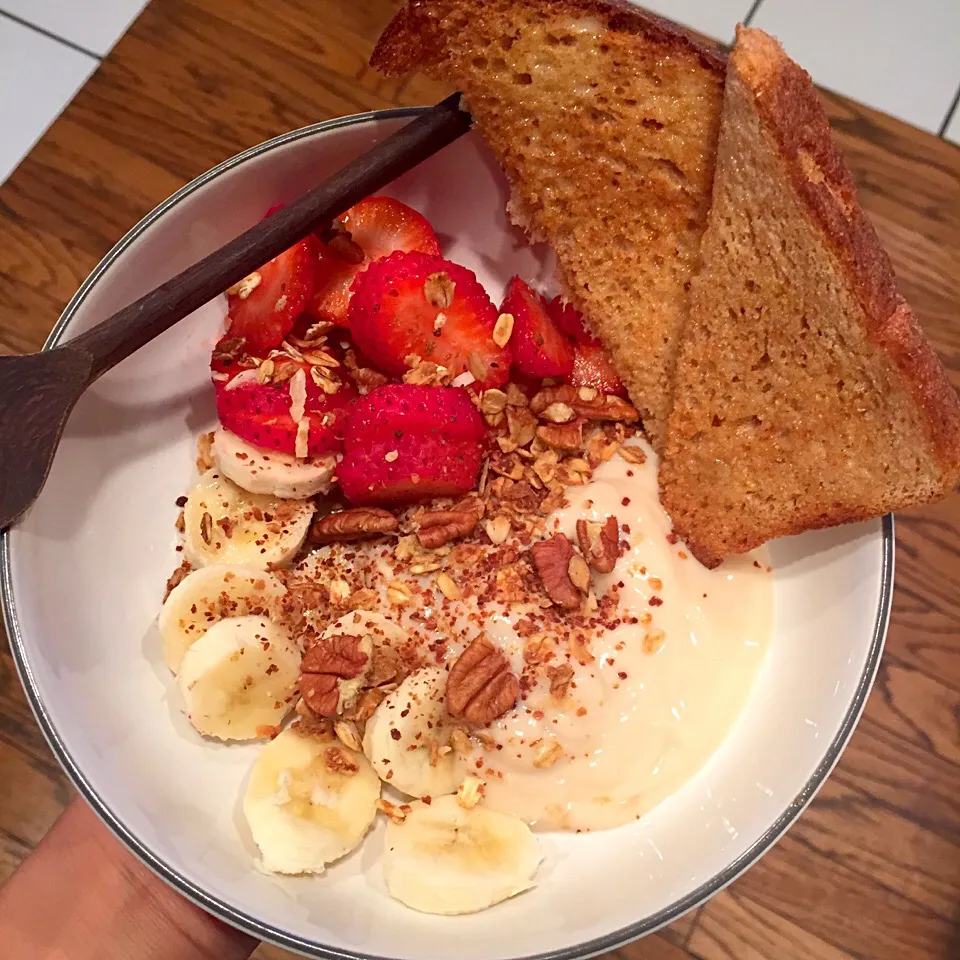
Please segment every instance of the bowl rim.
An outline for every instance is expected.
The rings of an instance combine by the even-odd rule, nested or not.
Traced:
[[[836,765],[860,718],[877,673],[890,618],[894,575],[894,519],[890,513],[881,518],[882,554],[880,597],[865,665],[838,732],[801,791],[764,833],[731,864],[682,898],[651,915],[612,932],[576,945],[527,956],[516,960],[581,960],[612,950],[659,929],[711,898],[767,853],[806,808]],[[0,532],[0,602],[15,665],[33,713],[48,744],[74,786],[118,839],[149,868],[182,895],[220,919],[253,936],[306,956],[323,960],[389,960],[382,956],[322,946],[250,915],[190,881],[138,839],[113,812],[78,765],[43,705],[27,656],[13,591],[10,529]],[[228,158],[189,182],[152,210],[122,237],[93,269],[66,306],[41,349],[50,350],[59,344],[81,305],[105,273],[134,242],[174,206],[233,167],[301,139],[363,123],[412,118],[426,111],[427,107],[406,107],[369,111],[315,123],[272,138]]]

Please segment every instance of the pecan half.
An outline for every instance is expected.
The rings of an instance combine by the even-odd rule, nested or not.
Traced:
[[[313,522],[310,532],[310,538],[315,542],[320,543],[343,542],[369,538],[398,531],[399,524],[395,516],[388,511],[382,509],[369,507],[360,507],[327,514]]]
[[[450,716],[462,716],[471,723],[486,724],[501,716],[514,706],[519,696],[519,683],[515,675],[510,671],[507,659],[499,649],[485,637],[477,637],[463,652],[450,671],[446,688],[446,707]]]
[[[597,421],[632,422],[639,420],[639,413],[635,407],[627,401],[617,396],[600,394],[592,396],[590,392],[583,392],[573,385],[562,385],[543,389],[531,399],[531,411],[539,416],[544,414],[556,404],[568,406],[580,418]]]
[[[531,547],[531,553],[537,573],[550,600],[555,604],[565,609],[578,609],[581,602],[581,594],[570,577],[569,568],[570,562],[574,555],[572,544],[563,533],[558,533],[549,539],[538,542]]]
[[[484,507],[481,501],[475,498],[468,498],[449,510],[427,511],[414,518],[418,528],[416,534],[421,546],[426,549],[435,549],[457,539],[465,537],[471,534],[484,513]]]
[[[359,687],[361,683],[355,682],[368,668],[371,656],[360,647],[367,639],[359,636],[340,635],[319,640],[304,656],[301,665],[300,689],[302,698],[313,712],[322,717],[335,717],[341,704],[341,694],[344,683],[354,681],[354,686]]]
[[[608,573],[612,571],[620,554],[619,525],[615,516],[608,516],[603,524],[582,519],[577,521],[576,528],[580,549],[589,566],[599,573]]]
[[[576,420],[570,423],[541,425],[537,428],[536,435],[544,442],[554,448],[565,451],[573,451],[582,449],[584,441],[583,434],[583,420]]]

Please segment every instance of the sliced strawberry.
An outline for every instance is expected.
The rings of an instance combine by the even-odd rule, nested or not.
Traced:
[[[514,366],[520,373],[534,377],[564,377],[570,374],[573,364],[573,344],[549,317],[542,298],[517,276],[511,279],[500,312],[514,315],[514,325],[511,340]]]
[[[397,251],[440,255],[439,245],[433,228],[421,214],[397,200],[387,197],[370,197],[361,201],[345,213],[339,221],[344,231],[322,246],[319,260],[316,290],[308,309],[316,318],[346,325],[353,280],[370,263]]]
[[[466,493],[475,488],[482,457],[482,445],[471,441],[452,442],[424,436],[404,435],[398,439],[377,442],[363,448],[357,447],[348,452],[338,466],[337,473],[342,490],[347,499],[354,504],[404,503],[439,496],[455,497]]]
[[[413,355],[446,367],[454,376],[469,370],[484,388],[500,386],[507,381],[511,357],[509,347],[499,348],[492,339],[498,313],[474,274],[466,268],[438,257],[417,253],[396,253],[369,266],[355,279],[349,313],[349,323],[356,343],[384,373],[400,375],[408,368],[407,358]]]
[[[577,310],[561,296],[556,296],[546,304],[547,314],[561,332],[578,344],[600,345],[600,341],[587,331],[582,314]]]
[[[447,442],[460,441],[479,443],[484,439],[486,432],[485,422],[465,390],[451,387],[398,384],[391,384],[377,388],[359,400],[352,408],[346,428],[345,448],[348,452],[382,441],[386,442],[410,435],[432,438]]]
[[[216,385],[216,400],[218,416],[223,427],[255,446],[295,455],[298,424],[291,415],[292,401],[290,382],[260,384],[251,373],[240,373]],[[307,372],[304,412],[311,417],[308,441],[308,456],[318,456],[342,449],[347,410],[357,395],[351,383],[342,381],[337,392],[330,396],[317,386]]]
[[[227,333],[229,338],[244,338],[249,351],[261,355],[280,345],[294,325],[313,293],[316,267],[316,240],[307,238],[282,253],[259,269],[260,283],[244,298],[231,294],[228,299],[228,322]]]
[[[568,381],[573,385],[591,387],[603,394],[610,395],[626,396],[626,390],[606,351],[601,345],[575,344],[573,367]]]
[[[382,372],[399,375],[409,368],[408,357],[415,356],[445,366],[454,377],[469,370],[484,387],[497,387],[505,383],[510,371],[510,350],[493,343],[493,330],[497,322],[497,310],[471,270],[450,261],[420,253],[395,253],[372,264],[356,278],[350,308],[350,328],[357,344]]]

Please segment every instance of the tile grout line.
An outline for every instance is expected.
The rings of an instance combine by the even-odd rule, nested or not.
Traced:
[[[759,10],[764,0],[753,0],[753,2],[743,21],[744,26],[749,27]]]
[[[70,40],[48,30],[5,10],[0,7],[0,17],[8,19],[13,22],[61,44],[98,62],[102,62],[103,57],[96,53]]]
[[[959,86],[947,111],[943,121],[938,131],[940,137],[945,138],[947,130],[956,113],[960,104],[960,88]]]

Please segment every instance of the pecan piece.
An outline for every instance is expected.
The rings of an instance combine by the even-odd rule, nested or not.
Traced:
[[[619,397],[611,395],[597,394],[590,399],[584,399],[584,395],[575,385],[563,385],[543,389],[531,399],[531,410],[538,416],[544,415],[550,409],[556,410],[555,405],[562,405],[570,408],[580,418],[597,421],[632,422],[639,420],[639,413],[635,407],[627,401]]]
[[[589,566],[599,573],[608,573],[612,571],[620,554],[619,525],[615,516],[608,516],[603,524],[582,519],[577,521],[576,528],[580,549]]]
[[[386,510],[369,507],[360,507],[331,513],[318,519],[312,524],[310,535],[313,541],[319,543],[343,542],[369,538],[398,531],[399,524],[395,516]]]
[[[552,696],[558,699],[563,699],[566,695],[573,677],[573,669],[568,663],[555,666],[551,666],[547,668],[547,676],[549,680],[549,689]]]
[[[180,565],[171,575],[167,581],[163,600],[165,601],[176,586],[188,575],[192,572],[192,566],[187,560],[183,560]]]
[[[416,534],[421,546],[426,549],[435,549],[457,539],[470,535],[483,515],[484,509],[482,502],[475,498],[468,498],[448,510],[427,511],[415,518],[418,528]]]
[[[573,547],[567,537],[562,533],[558,533],[549,539],[538,542],[531,547],[532,558],[538,575],[548,596],[553,603],[565,609],[578,609],[581,602],[581,593],[571,579],[569,571],[570,562],[574,555]]]
[[[347,635],[341,635],[319,640],[304,656],[301,665],[300,690],[302,698],[313,712],[322,717],[334,717],[341,711],[345,703],[354,700],[362,682],[362,677],[369,668],[372,638]]]
[[[450,671],[446,688],[446,707],[450,716],[462,716],[471,723],[483,724],[491,722],[501,716],[514,706],[519,696],[519,683],[515,675],[510,671],[507,659],[503,653],[485,637],[477,637],[463,652]]]

